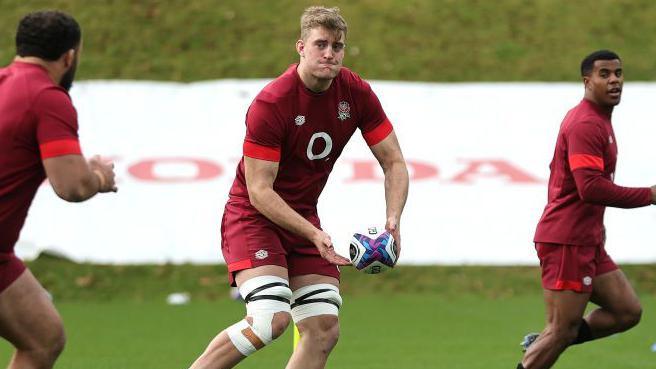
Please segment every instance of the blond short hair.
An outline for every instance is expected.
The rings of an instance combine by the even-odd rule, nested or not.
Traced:
[[[343,17],[339,13],[339,8],[335,7],[331,8],[327,8],[322,6],[313,6],[306,9],[305,10],[301,17],[301,39],[306,40],[311,30],[318,27],[322,27],[330,31],[339,32],[343,32],[345,37],[347,32],[347,24]]]

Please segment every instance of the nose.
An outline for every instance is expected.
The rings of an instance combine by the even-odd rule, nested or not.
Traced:
[[[323,57],[327,59],[332,59],[334,56],[334,51],[332,47],[328,46],[329,47],[326,47],[323,53]]]
[[[622,77],[618,77],[616,74],[612,73],[610,76],[609,81],[610,84],[620,83],[622,81]]]

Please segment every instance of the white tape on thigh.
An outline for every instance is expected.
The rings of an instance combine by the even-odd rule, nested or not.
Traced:
[[[290,301],[292,294],[285,279],[273,276],[263,276],[250,279],[242,284],[239,289],[240,293],[246,302],[247,312],[247,316],[252,318],[252,324],[248,324],[246,320],[239,322],[228,328],[227,332],[231,340],[235,346],[243,355],[247,356],[256,351],[255,346],[242,333],[244,329],[250,328],[255,335],[266,345],[272,342],[272,322],[275,313],[282,312],[290,313]]]
[[[292,317],[295,323],[297,323],[306,318],[321,315],[338,315],[338,311],[342,304],[342,299],[339,294],[339,290],[336,286],[329,284],[316,284],[300,288],[293,292],[292,297]]]

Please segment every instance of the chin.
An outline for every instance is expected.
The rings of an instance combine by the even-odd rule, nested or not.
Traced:
[[[619,99],[614,99],[607,102],[607,105],[610,106],[615,106],[620,104],[621,100],[621,98],[617,98]]]
[[[339,70],[335,71],[328,71],[330,72],[322,71],[318,72],[313,74],[315,78],[322,80],[326,80],[333,79],[338,75],[339,71]]]

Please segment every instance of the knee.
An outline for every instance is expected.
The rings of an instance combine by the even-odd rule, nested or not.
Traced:
[[[271,326],[271,330],[272,338],[275,339],[282,335],[289,325],[291,318],[291,314],[286,312],[279,312],[274,314]]]
[[[51,334],[47,336],[43,343],[41,352],[42,351],[46,359],[54,362],[59,356],[62,352],[65,346],[66,341],[66,337],[63,326],[61,322],[55,327],[53,327]]]
[[[53,362],[56,360],[63,351],[66,343],[66,336],[63,327],[61,327],[57,334],[53,337],[49,343],[47,351],[49,356],[52,358]]]
[[[304,339],[309,339],[315,347],[320,347],[323,351],[327,352],[331,351],[337,343],[339,338],[339,322],[337,316],[329,315],[322,315],[310,319],[314,321],[310,324],[305,325],[302,323],[299,324],[299,330]]]
[[[39,339],[33,342],[33,344],[27,347],[18,348],[18,352],[30,358],[30,360],[38,367],[52,367],[57,359],[59,357],[65,346],[66,338],[63,327],[60,322],[51,328],[49,332],[41,333]]]
[[[642,308],[639,303],[633,306],[632,306],[621,314],[620,321],[622,330],[627,330],[635,326],[640,322],[642,315]]]

